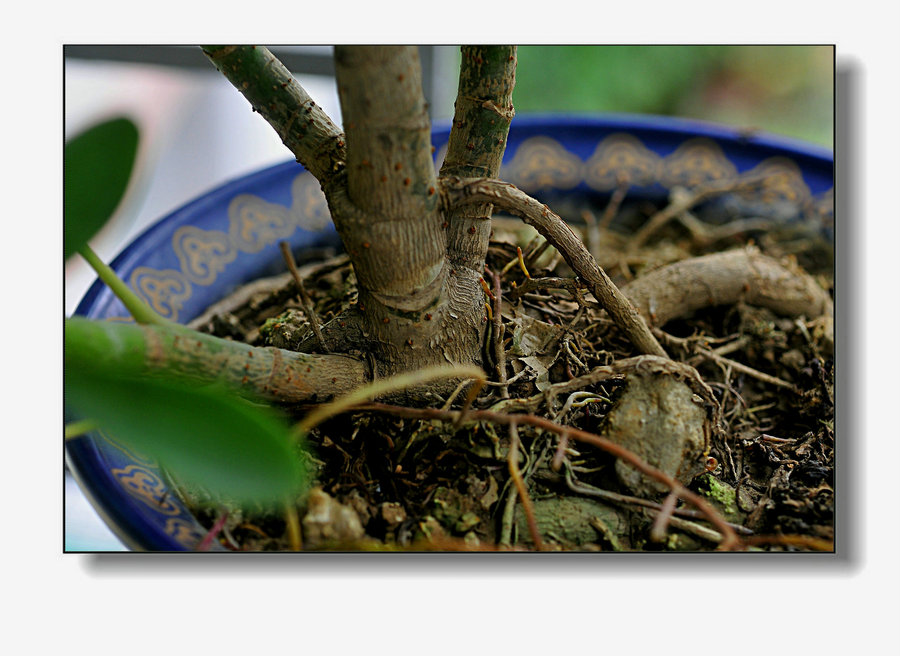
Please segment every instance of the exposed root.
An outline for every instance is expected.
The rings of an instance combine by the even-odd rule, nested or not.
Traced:
[[[742,302],[767,308],[784,316],[814,318],[833,313],[833,304],[827,292],[809,275],[799,270],[790,268],[763,254],[753,246],[742,249],[729,251],[693,258],[662,267],[644,275],[623,287],[622,291],[653,326],[661,326],[673,319],[690,317],[696,311],[709,307]]]
[[[616,545],[614,549],[640,547],[634,541],[638,535],[661,541],[662,549],[686,548],[682,538],[689,535],[696,540],[728,548],[750,546],[751,540],[730,541],[726,531],[714,522],[707,513],[690,508],[691,502],[680,490],[688,485],[688,478],[672,475],[673,471],[658,463],[651,454],[627,443],[618,445],[652,470],[663,470],[682,486],[674,488],[664,483],[662,488],[633,491],[634,496],[605,491],[573,478],[576,474],[603,487],[620,488],[610,477],[617,473],[624,458],[612,468],[608,460],[576,445],[575,441],[590,442],[573,431],[579,430],[568,426],[559,426],[563,421],[608,437],[616,437],[606,432],[605,426],[613,412],[609,406],[619,404],[629,386],[621,382],[657,371],[678,375],[697,396],[692,403],[705,406],[710,413],[709,424],[718,433],[713,445],[724,472],[723,482],[747,478],[747,455],[739,448],[732,449],[737,443],[723,438],[722,425],[728,426],[728,436],[743,435],[749,426],[753,430],[779,432],[770,428],[765,407],[757,396],[748,396],[739,374],[745,374],[781,388],[801,386],[803,379],[797,368],[787,370],[783,380],[752,368],[741,369],[740,363],[728,359],[727,355],[742,352],[754,341],[740,329],[736,332],[719,333],[717,326],[710,331],[706,324],[711,319],[702,317],[699,332],[690,337],[675,337],[656,329],[651,329],[661,343],[678,351],[687,364],[655,356],[622,357],[634,352],[623,340],[619,331],[610,340],[599,341],[589,336],[598,330],[602,334],[611,324],[610,319],[597,312],[598,307],[590,296],[586,301],[583,295],[588,291],[578,277],[554,278],[553,269],[545,266],[533,266],[527,255],[549,241],[533,241],[534,248],[527,248],[520,257],[514,246],[494,246],[492,263],[493,271],[499,271],[513,253],[510,277],[515,277],[519,285],[508,279],[498,281],[489,268],[485,270],[484,279],[477,293],[480,303],[482,289],[488,302],[489,339],[482,342],[487,359],[484,365],[495,381],[498,377],[493,370],[500,353],[505,355],[510,366],[501,368],[508,375],[506,386],[512,398],[502,398],[502,383],[486,383],[495,387],[484,401],[495,411],[502,410],[511,414],[520,427],[531,423],[522,412],[554,418],[554,423],[558,425],[559,449],[553,439],[536,433],[532,448],[540,443],[549,454],[534,483],[528,483],[528,491],[535,496],[532,520],[522,493],[511,468],[507,476],[501,475],[496,466],[505,461],[506,469],[510,466],[510,454],[487,423],[471,430],[473,422],[478,422],[486,411],[471,409],[471,395],[466,395],[466,408],[462,413],[458,409],[462,399],[456,399],[464,390],[462,385],[445,402],[446,392],[440,392],[440,397],[433,395],[434,388],[416,398],[436,408],[443,406],[438,415],[415,415],[416,410],[409,408],[393,417],[377,417],[372,413],[332,419],[336,424],[322,427],[322,436],[317,433],[310,438],[324,449],[333,449],[334,460],[328,460],[329,474],[319,479],[335,485],[335,497],[348,504],[348,489],[371,495],[358,508],[364,523],[379,512],[379,499],[404,499],[405,510],[416,523],[387,528],[382,546],[360,545],[360,549],[394,549],[394,544],[415,550],[435,548],[445,532],[465,532],[467,539],[450,548],[477,550],[484,548],[482,540],[486,537],[502,548],[516,548],[510,539],[518,529],[519,537],[533,545],[583,545],[588,548],[601,548],[590,536],[572,537],[545,523],[547,494],[564,483],[573,494],[597,498],[598,508],[609,503],[619,508],[615,511],[629,517],[629,530],[604,515],[594,525],[589,517],[581,517],[581,526],[594,526],[600,534],[603,545]],[[495,325],[503,326],[508,336],[515,330],[529,329],[527,325],[514,323],[516,308],[525,308],[534,317],[534,310],[546,314],[552,323],[558,324],[564,335],[553,350],[547,352],[544,364],[547,368],[555,367],[554,373],[540,393],[530,397],[525,395],[534,394],[530,379],[537,375],[536,370],[522,365],[520,353],[496,338],[500,334]],[[765,522],[775,531],[790,533],[799,530],[792,525],[781,525],[768,519],[768,511],[756,510],[756,519],[745,520],[717,510],[734,534],[742,537],[751,536],[765,525],[761,517],[766,514]],[[490,501],[481,501],[487,487],[474,488],[468,479],[456,478],[455,471],[467,471],[461,464],[450,466],[451,454],[462,463],[468,452],[495,462],[483,473],[469,475],[471,479],[484,486],[490,482],[495,488]],[[459,508],[481,518],[476,537],[475,529],[458,528],[458,516],[440,514],[445,507],[433,501],[434,486],[446,486],[460,497],[442,496],[440,503],[450,503],[449,508]],[[760,489],[744,483],[735,503],[744,515],[771,502],[758,496]],[[698,366],[703,361],[717,362],[724,367],[724,382],[706,383],[689,364]],[[812,348],[821,343],[820,323],[825,317],[820,316],[811,320],[804,319],[802,326],[809,329],[802,335],[791,333],[795,345],[802,344],[805,334]],[[756,537],[753,543],[804,549],[827,548],[826,542],[793,543],[775,536],[770,538]],[[331,299],[323,302],[324,296],[319,298],[318,310],[323,317],[335,316],[335,308],[344,308],[344,302]],[[346,314],[338,314],[326,330],[342,329],[332,335],[347,334],[351,326]],[[356,435],[363,435],[367,426],[378,426],[375,433],[386,440],[386,448],[379,440],[367,441],[363,448]],[[348,442],[337,443],[333,436],[341,436],[340,427],[344,421],[352,422]],[[519,464],[522,482],[529,481],[533,465],[529,459]],[[454,427],[464,429],[453,439],[451,448],[448,441],[454,432],[450,424],[443,428],[428,418],[451,422]],[[377,523],[366,525],[367,535],[380,536],[385,527]],[[766,439],[758,441],[758,448],[785,448],[782,444]],[[759,261],[767,260],[795,276],[796,270],[759,255]],[[282,548],[294,548],[289,542],[289,534],[283,531],[281,539]],[[407,405],[418,405],[409,396],[392,402]],[[702,500],[708,497],[719,507],[719,499],[703,491],[699,496]],[[787,332],[791,322],[779,321],[777,330]],[[563,288],[567,293],[554,298],[548,291]],[[481,427],[492,437],[493,447],[485,442]],[[765,364],[758,359],[747,361],[768,371]],[[657,503],[673,490],[678,491],[665,503]],[[400,466],[402,460],[408,464],[419,458],[412,469]],[[382,468],[382,460],[384,472],[393,472],[393,476],[379,478]],[[687,548],[701,548],[696,541],[688,541]],[[668,541],[672,533],[682,533],[677,541]],[[528,346],[528,355],[543,346]],[[429,542],[426,547],[419,537],[423,532]],[[712,392],[722,390],[721,403]],[[623,532],[640,527],[641,534]],[[597,407],[586,407],[586,402],[599,402]],[[335,467],[341,470],[338,477],[331,476]],[[321,284],[309,288],[320,294]],[[315,342],[310,334],[307,345],[314,347]],[[465,505],[456,499],[462,498],[475,505]],[[713,321],[720,321],[719,313],[712,313]],[[707,464],[707,471],[713,472],[717,466]],[[753,267],[744,267],[745,275],[747,270],[759,274]],[[443,449],[438,434],[449,447]],[[489,515],[497,522],[493,525],[487,522]],[[346,458],[342,465],[337,450]],[[747,260],[747,256],[740,250],[737,255]],[[688,501],[680,508],[677,499]],[[501,296],[498,282],[505,284]],[[469,471],[473,471],[475,462],[469,462]],[[515,519],[516,513],[520,515],[517,530]],[[501,485],[502,491],[496,494],[497,483]],[[554,430],[535,425],[538,430]],[[698,478],[690,486],[701,485]],[[501,298],[507,303],[505,309],[500,303]],[[354,409],[373,409],[357,405]],[[700,464],[700,457],[690,461]],[[409,424],[407,417],[418,421]],[[816,325],[815,336],[809,334]],[[432,440],[421,439],[431,434]],[[793,455],[797,463],[803,459]],[[549,362],[555,352],[556,360]],[[734,331],[730,324],[726,331]],[[507,488],[502,488],[505,477]],[[561,476],[563,466],[566,476]],[[781,366],[776,371],[785,371]]]
[[[681,318],[714,305],[744,304],[762,307],[787,316],[804,318],[803,328],[827,320],[833,306],[829,294],[812,278],[793,266],[763,255],[753,248],[686,260],[660,268],[611,293],[626,299],[625,309],[611,302],[621,317],[604,317],[593,298],[599,299],[601,308],[609,307],[602,302],[604,273],[585,255],[582,243],[556,215],[512,187],[495,181],[475,180],[451,180],[442,191],[445,210],[458,202],[462,207],[478,201],[493,203],[496,207],[522,216],[526,222],[538,228],[545,239],[537,238],[524,250],[513,245],[493,247],[491,266],[499,275],[486,268],[480,282],[477,271],[471,296],[482,308],[482,300],[487,300],[488,340],[481,340],[486,368],[496,382],[485,400],[492,408],[483,411],[472,406],[473,393],[467,394],[462,411],[450,408],[464,390],[462,385],[445,403],[446,391],[435,397],[433,386],[420,395],[416,390],[426,389],[420,384],[404,390],[412,396],[393,402],[414,405],[413,397],[441,410],[371,404],[353,405],[353,410],[371,410],[395,416],[376,418],[374,413],[346,419],[352,422],[349,442],[339,446],[330,438],[339,424],[322,426],[323,436],[314,435],[313,440],[320,440],[323,448],[335,447],[345,458],[342,465],[336,451],[334,461],[328,461],[329,474],[340,469],[339,476],[331,479],[337,499],[348,500],[347,488],[371,496],[361,503],[360,518],[377,516],[380,499],[413,499],[404,507],[416,524],[395,525],[385,529],[380,523],[367,524],[368,535],[378,535],[384,530],[384,549],[394,543],[422,549],[418,536],[424,532],[433,548],[437,543],[430,539],[434,528],[416,528],[421,526],[438,527],[435,539],[440,541],[443,531],[466,533],[467,540],[456,545],[462,550],[478,550],[485,535],[503,548],[511,548],[511,536],[515,535],[515,515],[520,504],[525,516],[519,518],[519,536],[539,549],[553,543],[583,545],[599,548],[590,536],[572,538],[543,523],[547,491],[564,483],[572,493],[599,498],[591,503],[609,502],[621,508],[631,507],[626,515],[639,526],[650,528],[646,537],[664,544],[664,548],[684,548],[682,543],[669,542],[670,533],[679,532],[726,549],[745,548],[752,544],[770,544],[793,548],[821,549],[829,547],[826,541],[795,541],[789,536],[755,537],[744,540],[769,522],[775,531],[790,533],[799,529],[791,525],[781,525],[763,517],[772,501],[767,497],[759,498],[760,488],[744,484],[734,503],[744,517],[733,516],[712,494],[692,492],[687,486],[695,469],[683,471],[657,460],[655,446],[647,452],[627,440],[617,444],[619,433],[642,433],[623,421],[616,409],[633,389],[633,379],[646,381],[647,402],[632,404],[629,413],[650,415],[665,404],[653,397],[655,374],[667,374],[686,384],[690,391],[685,393],[689,402],[705,409],[707,416],[692,420],[691,427],[702,422],[706,446],[714,448],[716,458],[701,458],[696,450],[681,460],[713,472],[721,461],[723,485],[747,478],[747,455],[737,445],[734,435],[745,435],[748,430],[774,430],[760,398],[748,396],[740,373],[781,389],[805,390],[800,351],[795,349],[792,368],[777,367],[779,378],[753,368],[759,365],[768,371],[764,362],[753,355],[752,368],[725,356],[745,349],[750,339],[741,332],[717,339],[719,313],[711,314],[714,328],[708,329],[709,317],[702,318],[699,334],[685,338],[672,336],[650,326]],[[540,444],[550,455],[535,482],[525,487],[535,464],[527,460],[523,465],[515,461],[517,430],[510,428],[511,450],[502,450],[491,423],[534,427],[539,431],[531,447]],[[365,342],[351,338],[363,325],[346,312],[346,303],[331,300],[317,308],[323,317],[334,317],[322,331],[330,344],[340,343],[342,350]],[[524,323],[516,323],[520,308],[535,318],[534,309],[548,317],[546,321],[557,325],[558,345],[544,353],[541,341],[530,344],[525,352],[515,350],[521,332],[532,330]],[[623,334],[637,347],[642,328],[631,330],[621,319],[622,312],[641,318],[643,328],[662,344],[675,345],[688,363],[676,362],[664,356],[648,355],[624,357],[635,351],[622,341]],[[535,265],[535,259],[549,246],[557,248],[576,273],[576,277],[560,278],[553,271],[554,265]],[[468,452],[496,463],[483,474],[470,475],[469,479],[457,478],[456,471],[466,471],[462,464],[449,466],[451,452],[464,464]],[[604,516],[595,526],[607,526],[606,532],[597,527],[605,543],[627,548],[632,538],[619,527],[610,531],[615,522]],[[706,383],[691,365],[704,361],[715,362],[723,367],[724,381]],[[353,441],[370,422],[386,427],[375,433],[386,439],[354,448]],[[623,479],[620,470],[626,464],[644,476],[654,482],[647,487],[635,488]],[[632,490],[633,497],[604,491],[576,480],[574,472],[599,485],[619,489],[612,476],[619,475],[619,483]],[[481,520],[477,535],[471,524],[458,523],[459,516],[444,514],[444,502]],[[454,439],[452,448],[443,448],[440,440],[416,439],[414,449],[410,448],[416,436],[439,436],[445,441],[465,423],[465,440]],[[588,443],[618,458],[613,468],[607,459],[576,446],[575,442]],[[598,341],[588,336],[593,332],[603,333],[613,322],[619,327],[610,340]],[[816,324],[815,336],[804,333],[812,348],[821,347],[821,327]],[[786,448],[779,443],[763,440],[753,446],[757,450]],[[522,362],[526,355],[532,360],[535,352],[541,353],[543,369]],[[473,422],[486,422],[481,426],[494,443],[486,445],[480,429],[470,429]],[[418,454],[423,458],[413,471],[401,466],[401,461],[412,462]],[[508,477],[498,475],[496,464],[505,461],[509,472]],[[534,395],[531,379],[542,375],[544,382],[536,387],[542,392]],[[778,335],[789,332],[790,322],[779,321]],[[609,380],[613,393],[592,388]],[[540,437],[540,430],[559,435],[558,445],[545,435]],[[548,295],[548,290],[565,289],[561,298]],[[805,460],[793,454],[790,461],[796,465]],[[315,347],[315,342],[310,334],[304,346]],[[701,230],[693,236],[701,239],[710,236]],[[434,496],[435,488],[442,490],[439,504]],[[527,490],[536,495],[534,504],[530,503]],[[504,272],[518,281],[500,279]],[[503,486],[503,477],[507,486],[498,494],[497,485]],[[485,492],[489,483],[494,487],[489,496]],[[553,421],[542,418],[544,408]],[[811,465],[809,476],[819,475]],[[486,521],[492,516],[498,524],[492,525]],[[600,403],[595,407],[582,407],[591,402]],[[435,420],[450,423],[441,428]],[[379,478],[382,472],[391,472],[391,476]],[[418,420],[410,429],[408,419]],[[794,346],[803,339],[793,336]],[[582,527],[591,520],[581,517]],[[689,485],[701,485],[699,477]],[[552,368],[553,372],[549,380],[545,373]],[[638,271],[643,260],[635,260]],[[456,497],[444,495],[449,489]],[[511,338],[503,340],[503,330]],[[520,535],[527,529],[531,536]],[[744,521],[752,511],[756,514]],[[816,399],[806,399],[811,405]],[[465,504],[456,500],[466,498]],[[334,422],[345,421],[335,417]]]

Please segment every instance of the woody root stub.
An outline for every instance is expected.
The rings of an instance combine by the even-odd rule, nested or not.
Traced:
[[[689,367],[670,362],[665,365],[641,366],[628,375],[626,387],[618,401],[607,417],[605,432],[607,438],[630,450],[654,467],[685,484],[704,470],[709,447],[714,418],[710,415],[716,404],[709,389],[697,389],[698,385],[706,387],[702,382],[692,376],[693,370]],[[649,478],[624,461],[618,460],[615,466],[616,473],[621,483],[637,495],[650,496],[668,491],[666,486]]]

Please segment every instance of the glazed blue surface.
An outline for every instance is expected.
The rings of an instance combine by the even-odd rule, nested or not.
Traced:
[[[539,197],[544,193],[608,194],[618,183],[616,176],[628,175],[630,199],[664,197],[672,185],[727,179],[765,170],[778,172],[769,195],[784,203],[795,203],[798,215],[816,215],[827,229],[833,220],[833,155],[826,149],[779,138],[703,123],[669,118],[624,116],[582,117],[521,117],[514,119],[500,177]],[[278,242],[287,239],[295,249],[338,242],[317,181],[296,162],[289,161],[225,184],[167,216],[139,236],[110,264],[115,271],[162,315],[185,324],[245,282],[284,270]],[[82,490],[117,536],[131,549],[155,551],[191,551],[206,533],[169,488],[156,463],[102,435],[92,434],[66,443],[66,459]],[[88,291],[75,313],[100,320],[129,321],[127,311],[106,287],[97,282]],[[434,129],[433,142],[440,161],[450,130],[447,126]]]

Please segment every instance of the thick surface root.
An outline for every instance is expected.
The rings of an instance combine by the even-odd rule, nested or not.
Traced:
[[[761,253],[753,246],[684,260],[655,270],[624,286],[623,292],[653,326],[661,326],[675,318],[685,318],[704,308],[742,302],[767,308],[783,316],[812,319],[833,312],[833,304],[827,292],[809,275],[797,269],[792,269]]]

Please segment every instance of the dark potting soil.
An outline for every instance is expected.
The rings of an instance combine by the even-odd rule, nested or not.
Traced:
[[[344,413],[318,426],[309,434],[302,457],[309,466],[311,487],[297,502],[305,549],[428,550],[533,549],[595,551],[704,551],[716,549],[722,535],[706,516],[682,501],[668,509],[668,491],[626,486],[613,455],[574,440],[560,445],[561,436],[534,426],[518,425],[518,468],[528,499],[519,494],[509,464],[510,433],[506,426],[469,421],[459,429],[445,421],[368,411]],[[832,317],[788,319],[768,309],[741,304],[711,308],[663,326],[657,336],[672,358],[695,367],[721,407],[722,432],[713,435],[704,469],[686,485],[708,502],[741,539],[743,548],[771,551],[831,550],[834,538],[834,359],[821,325]],[[587,293],[540,287],[518,294],[527,279],[516,246],[532,279],[574,276],[560,256],[518,221],[497,216],[487,262],[490,271],[501,272],[509,400],[496,385],[484,388],[472,407],[514,412],[515,408],[602,436],[628,387],[627,376],[615,376],[552,399],[545,390],[636,354]],[[833,244],[816,221],[743,218],[748,229],[731,232],[710,228],[723,225],[721,203],[697,207],[685,221],[670,221],[639,248],[629,247],[631,236],[658,208],[639,201],[610,208],[603,204],[553,207],[580,232],[595,258],[618,285],[670,262],[753,243],[771,257],[792,259],[831,293],[833,289]],[[310,331],[293,282],[286,276],[241,303],[206,320],[200,330],[253,344],[282,346]],[[304,284],[324,322],[355,302],[355,277],[345,254],[327,254],[324,260],[301,267]],[[290,550],[283,514],[231,511],[217,540],[232,550]],[[211,528],[220,515],[220,507],[197,504],[197,516]],[[465,393],[454,399],[435,399],[431,407],[460,409]],[[305,408],[286,408],[298,419]]]

